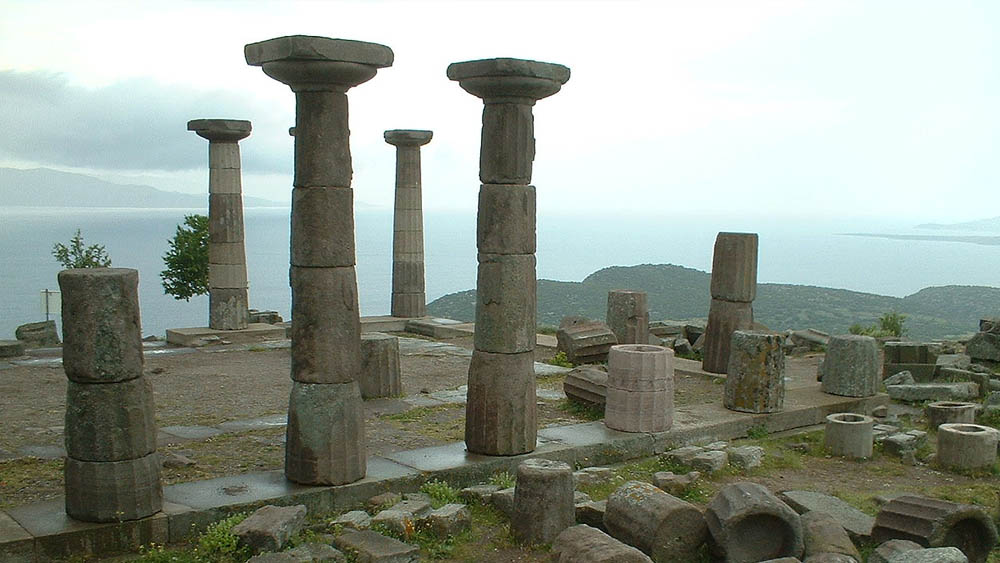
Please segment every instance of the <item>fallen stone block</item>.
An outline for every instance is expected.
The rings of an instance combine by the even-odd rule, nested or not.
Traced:
[[[489,503],[493,493],[500,490],[500,486],[492,485],[480,484],[482,485],[476,485],[462,489],[459,493],[459,497],[468,504],[479,504],[484,505]]]
[[[580,524],[584,524],[604,530],[604,518],[606,511],[607,500],[600,501],[589,501],[575,506],[576,522]]]
[[[653,485],[674,496],[680,496],[684,494],[692,484],[700,478],[701,473],[697,471],[691,471],[684,475],[677,475],[672,472],[658,472],[653,474]]]
[[[928,428],[936,430],[941,424],[954,423],[967,423],[971,424],[975,422],[975,415],[978,408],[977,403],[950,401],[930,402],[925,408],[925,417],[927,420]]]
[[[333,525],[351,529],[360,530],[368,529],[371,524],[371,518],[366,511],[357,510],[350,511],[341,515],[332,522]]]
[[[490,500],[491,504],[500,512],[510,518],[513,516],[514,508],[514,503],[515,487],[504,489],[495,492],[491,495]]]
[[[602,362],[606,360],[611,346],[618,344],[617,338],[606,324],[598,321],[588,321],[560,327],[557,332],[557,350],[566,354],[568,360],[574,364]]]
[[[893,385],[885,387],[891,399],[907,402],[953,400],[968,400],[979,396],[979,387],[976,383],[968,382],[957,382],[955,383],[932,383],[905,385]]]
[[[246,563],[347,563],[346,555],[327,544],[321,543],[308,543],[287,551],[275,553],[267,553],[255,556],[249,559]]]
[[[567,529],[560,533],[552,544],[553,560],[558,563],[653,563],[649,557],[634,547],[625,544],[613,538],[599,529],[583,524],[578,524]]]
[[[15,336],[16,340],[23,342],[26,348],[47,347],[51,347],[60,345],[60,341],[56,329],[55,320],[45,321],[29,323],[18,326],[15,330]]]
[[[387,509],[379,512],[371,519],[371,526],[377,528],[382,528],[392,533],[408,539],[412,536],[416,529],[416,519],[412,513],[400,510],[391,509]]]
[[[386,563],[416,563],[420,561],[419,548],[382,535],[370,530],[346,532],[335,540],[336,546],[342,550],[357,553],[357,562]]]
[[[390,507],[396,504],[402,500],[402,496],[400,494],[392,492],[385,492],[367,499],[367,507],[371,510],[377,510]]]
[[[580,366],[567,373],[563,386],[566,397],[571,400],[587,404],[603,406],[606,402],[608,374],[605,370],[595,366]]]
[[[725,485],[708,505],[705,516],[711,536],[713,553],[729,562],[752,562],[783,557],[800,557],[804,550],[802,524],[798,514],[764,487],[753,482],[739,482]]]
[[[886,436],[881,442],[886,454],[893,455],[899,457],[903,456],[907,453],[911,453],[920,447],[921,441],[919,437],[906,433],[897,433]]]
[[[888,386],[893,385],[912,385],[916,383],[912,373],[908,370],[904,370],[891,375],[883,380],[884,385]]]
[[[634,546],[657,562],[688,561],[694,560],[697,552],[708,536],[704,515],[695,507],[680,499],[676,498],[649,484],[630,480],[608,497],[604,523],[609,534],[617,539]]]
[[[304,505],[282,507],[267,505],[257,510],[244,520],[232,528],[232,532],[238,539],[239,544],[250,547],[254,552],[271,551],[280,551],[290,538],[304,527],[307,510]]]
[[[721,470],[727,466],[729,460],[728,455],[725,451],[713,450],[706,450],[692,457],[688,464],[695,470],[706,473],[714,473]]]
[[[802,560],[803,563],[859,563],[860,560],[848,555],[837,553],[818,553],[809,556]]]
[[[966,343],[966,353],[974,361],[983,361],[1000,362],[1000,334],[984,332],[978,333]]]
[[[940,425],[937,430],[937,462],[943,467],[971,470],[989,468],[993,466],[997,459],[997,447],[1000,440],[1000,431],[988,426],[960,423],[949,423]]]
[[[392,506],[390,510],[394,510],[408,513],[416,519],[422,518],[429,514],[432,509],[431,503],[429,499],[426,500],[419,497],[406,498]]]
[[[972,563],[983,563],[998,540],[997,529],[992,521],[981,507],[910,495],[904,495],[890,501],[878,513],[872,533],[873,540],[880,543],[892,539],[904,539],[913,541],[925,547],[938,547],[953,546],[959,548]]]
[[[833,496],[811,491],[797,490],[790,490],[779,493],[779,498],[800,514],[812,511],[825,513],[833,517],[836,522],[843,527],[855,542],[867,541],[871,536],[871,532],[875,519],[840,499]]]
[[[517,542],[524,544],[538,544],[551,543],[560,532],[575,523],[574,486],[572,471],[569,465],[563,462],[541,459],[529,459],[518,465],[514,498],[514,516],[511,522],[511,532]]]
[[[830,514],[818,511],[810,511],[801,515],[804,544],[804,557],[808,558],[821,554],[840,554],[851,557],[860,562],[861,557],[844,527]]]
[[[664,462],[672,464],[688,465],[695,456],[705,451],[705,448],[698,446],[685,446],[683,447],[670,450],[661,454],[661,458]]]
[[[471,517],[469,512],[465,505],[459,504],[447,504],[439,508],[431,511],[424,520],[429,528],[436,537],[441,538],[446,538],[449,536],[453,536],[469,528],[471,524]]]
[[[8,358],[21,356],[25,354],[25,344],[17,340],[0,340],[0,358]]]
[[[751,469],[761,466],[765,454],[765,450],[759,446],[746,445],[727,449],[729,465],[745,470]]]
[[[591,486],[603,483],[611,479],[615,476],[615,471],[608,467],[587,467],[573,473],[575,483],[577,487],[584,486]]]
[[[893,539],[881,543],[869,556],[867,563],[887,563],[900,554],[904,554],[912,551],[925,549],[921,545],[909,540]]]
[[[902,554],[897,555],[890,559],[888,563],[968,563],[969,559],[958,549],[954,547],[942,547],[938,548],[923,549]]]
[[[650,321],[649,326],[649,333],[661,338],[675,337],[683,337],[684,333],[684,323],[671,321]]]

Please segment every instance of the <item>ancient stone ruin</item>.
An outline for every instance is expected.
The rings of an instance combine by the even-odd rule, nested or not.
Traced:
[[[393,317],[421,317],[426,314],[425,293],[421,168],[420,147],[430,142],[433,135],[431,131],[417,130],[388,130],[384,132],[384,141],[396,147],[396,161],[391,310]]]
[[[65,466],[65,513],[74,519],[91,522],[111,522],[140,519],[160,511],[163,503],[160,479],[160,459],[157,453],[152,388],[144,376],[138,296],[138,271],[130,269],[100,268],[65,270],[57,275],[62,293],[63,367],[69,381],[67,390],[65,436],[67,456]]]
[[[723,403],[726,408],[740,412],[761,413],[777,412],[783,409],[785,393],[784,375],[785,371],[785,362],[780,335],[758,332],[737,330],[732,333],[727,372],[724,388]]]
[[[649,344],[649,319],[646,292],[630,290],[613,290],[608,292],[608,298],[606,319],[607,324],[615,335],[619,344]]]
[[[469,452],[492,455],[513,455],[534,450],[537,436],[535,378],[533,369],[536,323],[535,251],[536,247],[536,188],[530,184],[534,155],[534,125],[532,107],[536,101],[557,93],[570,77],[570,70],[562,65],[516,59],[500,58],[454,63],[448,67],[447,76],[468,92],[483,99],[479,204],[477,224],[478,265],[475,346],[469,376],[465,439]]]
[[[305,36],[287,36],[245,45],[246,63],[262,67],[265,74],[288,85],[296,95],[295,158],[291,221],[292,361],[291,374],[294,382],[289,403],[285,472],[289,480],[306,484],[344,484],[365,477],[366,463],[363,408],[357,378],[361,370],[360,333],[353,212],[352,167],[349,143],[347,90],[374,77],[378,69],[391,66],[394,52],[380,44]]]
[[[248,311],[248,285],[244,236],[244,226],[241,175],[241,161],[238,141],[250,135],[252,123],[244,120],[198,119],[187,122],[188,130],[209,141],[209,327],[216,330],[238,330],[247,328],[249,320]]]
[[[757,261],[758,238],[756,234],[723,232],[718,234],[715,245],[710,287],[712,296],[704,343],[702,368],[709,373],[726,373],[729,365],[729,356],[732,333],[737,330],[751,330],[753,326],[753,316],[752,303],[756,295]]]

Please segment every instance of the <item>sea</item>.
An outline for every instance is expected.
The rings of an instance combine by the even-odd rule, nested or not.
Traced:
[[[710,271],[714,240],[719,231],[759,233],[758,281],[831,287],[901,297],[933,285],[1000,285],[1000,245],[853,236],[844,233],[867,233],[901,235],[930,235],[969,234],[914,229],[915,222],[874,218],[853,219],[698,216],[648,211],[646,215],[582,214],[540,214],[538,221],[537,275],[541,278],[577,282],[603,267],[668,263]],[[51,254],[55,242],[67,243],[79,228],[86,244],[103,244],[115,265],[139,270],[142,334],[163,337],[167,328],[207,326],[208,298],[202,295],[185,302],[164,294],[159,276],[169,241],[186,214],[207,212],[203,209],[0,207],[0,339],[13,339],[16,326],[46,319],[43,292],[58,290],[57,274],[61,267]],[[245,231],[251,308],[276,311],[288,320],[290,311],[289,264],[289,208],[245,208]],[[476,287],[476,219],[474,211],[424,211],[426,291],[428,302],[447,294]],[[356,212],[357,270],[361,315],[386,315],[390,311],[392,232],[392,209],[364,209]],[[61,318],[51,305],[47,316],[59,323]],[[984,304],[984,313],[994,314],[998,304]]]

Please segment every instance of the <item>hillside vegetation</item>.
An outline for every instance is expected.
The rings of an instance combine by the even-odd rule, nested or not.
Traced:
[[[976,286],[949,286],[925,288],[914,294],[901,298],[837,289],[798,285],[758,283],[758,293],[754,305],[755,320],[775,330],[814,328],[832,333],[846,333],[852,324],[871,325],[883,313],[894,310],[907,315],[906,326],[910,338],[931,339],[956,337],[976,332],[980,317],[996,315],[1000,302],[1000,288]],[[556,326],[563,316],[579,315],[599,320],[606,316],[607,291],[614,289],[635,289],[647,291],[650,320],[704,318],[708,315],[710,274],[682,266],[645,264],[627,267],[610,267],[594,272],[581,282],[537,281],[538,324]],[[475,315],[475,289],[442,296],[428,305],[429,314],[472,322]]]

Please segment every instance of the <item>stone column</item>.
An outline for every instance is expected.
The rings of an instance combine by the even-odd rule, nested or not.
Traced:
[[[347,90],[374,77],[378,68],[391,66],[394,57],[390,48],[372,43],[298,35],[245,45],[246,63],[262,67],[265,74],[290,86],[296,97],[294,189],[292,193],[290,278],[292,301],[291,391],[286,438],[285,475],[289,480],[305,484],[345,484],[365,477],[366,461],[363,410],[357,377],[360,372],[360,324],[356,272],[351,157],[349,143]]]
[[[756,234],[720,232],[717,237],[715,245],[711,278],[711,302],[703,349],[703,370],[713,373],[727,373],[732,333],[738,330],[753,330],[752,302],[756,294],[757,260],[758,238]]]
[[[144,377],[138,296],[138,272],[132,268],[68,269],[59,273],[58,280],[62,293],[63,367],[68,379],[65,424],[66,463],[65,468],[65,507],[67,516],[83,521],[109,522],[139,519],[161,511],[162,503],[159,457],[156,453],[156,434],[152,387]]]
[[[251,123],[245,120],[200,119],[187,122],[187,129],[210,142],[209,149],[209,327],[216,330],[236,330],[248,328],[248,299],[241,176],[241,161],[238,141],[250,135]]]
[[[610,290],[608,296],[606,318],[607,325],[615,334],[619,344],[649,344],[649,318],[646,292],[630,290]]]
[[[524,60],[502,58],[454,63],[447,68],[447,78],[457,81],[463,89],[484,100],[480,161],[480,187],[477,225],[478,269],[475,342],[469,377],[465,440],[469,452],[491,455],[514,455],[534,450],[537,436],[535,380],[533,367],[536,327],[536,279],[535,275],[536,219],[535,187],[530,184],[533,160],[535,156],[532,107],[536,101],[557,93],[569,79],[570,70],[562,65]]]
[[[384,132],[384,141],[397,147],[396,160],[396,176],[394,217],[391,315],[395,317],[421,317],[426,315],[423,244],[422,197],[420,147],[431,140],[433,132],[420,130],[388,130]]]

